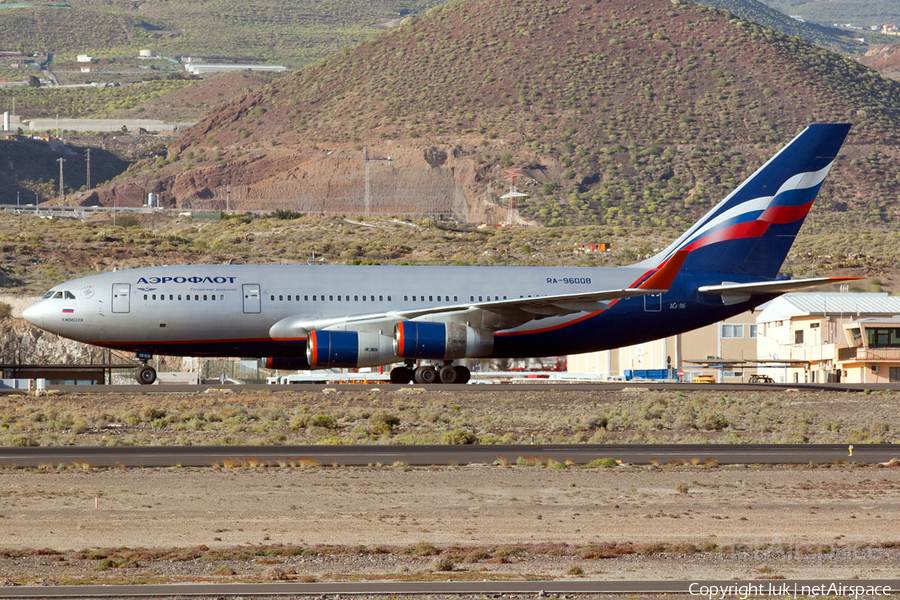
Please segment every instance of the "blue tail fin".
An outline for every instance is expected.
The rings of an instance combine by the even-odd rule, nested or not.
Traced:
[[[683,270],[739,274],[771,278],[776,276],[804,220],[850,129],[850,124],[815,124],[809,126],[666,249],[641,265],[656,267],[680,249],[690,251]]]

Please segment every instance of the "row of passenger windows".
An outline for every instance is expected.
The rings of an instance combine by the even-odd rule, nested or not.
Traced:
[[[278,301],[300,301],[301,299],[300,295],[295,296],[290,294],[286,296],[286,300],[284,295],[277,295]],[[376,301],[374,295],[364,296],[354,295],[352,301]],[[336,295],[336,301],[351,301],[350,295]],[[311,301],[326,301],[326,296],[312,295]],[[335,295],[328,295],[327,301],[335,301]],[[303,301],[310,301],[309,295],[303,295]],[[385,297],[382,295],[378,295],[378,301],[384,301]],[[271,302],[276,300],[276,295],[270,295]],[[387,301],[392,301],[392,297],[387,295]]]
[[[203,301],[210,301],[224,300],[224,295],[221,294],[217,296],[216,294],[209,295],[205,294],[201,295],[197,294],[192,295],[188,294],[184,295],[179,294],[177,295],[169,294],[167,299],[166,294],[160,294],[158,298],[160,301],[171,300],[169,301],[175,300],[180,301],[184,298],[185,301],[200,301],[202,296]],[[157,300],[157,295],[155,294],[149,295],[144,293],[143,298],[145,300]]]

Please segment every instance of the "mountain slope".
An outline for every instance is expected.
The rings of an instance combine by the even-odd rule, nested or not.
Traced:
[[[810,121],[849,121],[855,124],[846,151],[824,191],[813,219],[845,226],[852,221],[885,224],[895,216],[900,177],[893,147],[900,131],[900,86],[851,60],[716,9],[661,0],[457,0],[351,50],[347,50],[216,110],[171,147],[167,165],[140,165],[131,172],[176,202],[225,206],[225,195],[244,208],[363,212],[363,145],[379,157],[393,156],[394,163],[370,165],[373,194],[383,200],[375,212],[390,212],[434,195],[459,218],[475,220],[506,216],[496,197],[503,193],[503,168],[517,165],[527,174],[520,183],[530,196],[520,208],[526,218],[549,224],[581,223],[676,226],[706,210]],[[100,202],[129,201],[113,187],[98,192]]]
[[[900,24],[900,5],[894,0],[762,0],[769,6],[786,13],[803,16],[804,19],[828,25],[835,23],[851,23],[862,26],[880,26],[884,24]]]
[[[687,0],[728,11],[737,16],[777,30],[785,34],[798,37],[814,43],[822,47],[846,54],[859,54],[868,49],[868,45],[859,42],[859,38],[865,37],[869,43],[878,44],[890,43],[890,37],[871,32],[847,31],[824,25],[799,21],[778,10],[771,8],[759,0]]]
[[[28,6],[3,6],[11,3],[4,0],[0,2],[0,29],[3,33],[3,50],[29,52],[40,50],[59,54],[61,60],[74,60],[76,54],[84,52],[95,57],[110,58],[136,55],[141,48],[154,48],[164,55],[174,57],[196,54],[281,62],[290,66],[299,66],[321,58],[377,33],[379,24],[398,17],[400,11],[421,12],[444,0],[320,0],[313,2],[297,2],[293,0],[170,0],[157,2],[142,0],[68,0],[69,7],[38,3]]]

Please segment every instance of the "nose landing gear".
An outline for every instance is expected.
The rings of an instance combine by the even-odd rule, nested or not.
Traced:
[[[139,384],[144,385],[149,385],[154,383],[157,378],[156,370],[148,365],[147,362],[152,359],[152,355],[142,353],[137,355],[137,357],[141,362],[142,366],[138,370],[136,374],[136,379]]]

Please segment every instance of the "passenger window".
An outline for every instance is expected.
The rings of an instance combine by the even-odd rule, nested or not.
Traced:
[[[404,301],[408,301],[408,296],[404,296]]]
[[[195,294],[194,296],[194,300],[197,301],[199,301],[199,295]]]
[[[147,300],[148,299],[148,295],[146,294],[144,294],[143,297],[144,300]]]
[[[207,295],[203,295],[203,300],[206,301],[207,299]]]
[[[283,301],[284,299],[283,295],[279,295],[279,301]]]
[[[383,296],[379,296],[379,301],[383,301]]]
[[[289,295],[287,297],[287,301],[291,301],[292,297],[293,296]]]
[[[169,301],[174,300],[174,297],[171,293],[169,296]]]
[[[341,301],[341,295],[338,295],[337,297],[337,301]]]
[[[216,300],[216,295],[212,294],[214,295],[211,295],[211,300],[214,301]]]
[[[308,295],[304,295],[304,301],[308,301],[309,299]],[[315,296],[314,295],[313,300],[315,300]]]
[[[153,295],[152,296],[152,300],[156,300],[157,299],[155,294]]]
[[[275,302],[275,296],[273,295],[270,296],[271,301]]]
[[[359,298],[356,294],[354,297],[354,301],[358,301],[359,299]]]
[[[482,300],[482,296],[479,296],[478,299],[479,302],[483,301]]]
[[[334,301],[334,297],[333,295],[329,295],[329,301]]]
[[[312,298],[313,301],[316,301],[316,295],[313,295]]]
[[[181,301],[182,299],[182,295],[178,295],[177,299],[179,300],[177,301]]]
[[[456,296],[454,296],[453,299],[454,302],[457,302],[458,301],[458,297]]]
[[[430,302],[433,301],[433,296],[429,296],[429,300]]]
[[[470,302],[474,302],[474,296],[470,296]]]
[[[190,295],[186,295],[185,297],[186,301],[190,301],[191,300],[191,296]]]
[[[389,295],[388,297],[387,295],[387,300],[390,302],[392,299],[393,298]]]

